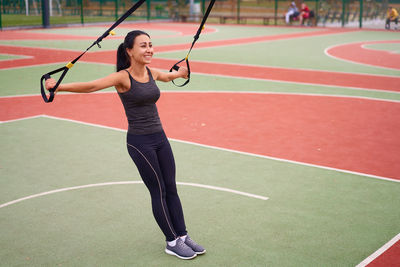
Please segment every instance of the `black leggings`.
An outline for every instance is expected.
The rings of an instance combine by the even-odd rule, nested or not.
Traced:
[[[175,176],[175,163],[170,144],[164,132],[160,132],[146,135],[137,135],[127,134],[127,146],[129,154],[136,165],[138,169],[143,181],[150,192],[152,205],[153,214],[158,224],[165,236],[167,241],[171,241],[179,237],[187,234],[182,207],[177,191]]]

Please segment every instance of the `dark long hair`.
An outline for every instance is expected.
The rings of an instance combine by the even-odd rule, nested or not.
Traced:
[[[130,67],[130,60],[129,56],[126,51],[127,48],[132,49],[135,41],[136,37],[142,35],[146,35],[150,38],[149,34],[145,32],[139,30],[136,30],[129,32],[126,36],[123,43],[120,44],[117,51],[117,59],[116,68],[117,72],[119,71]]]

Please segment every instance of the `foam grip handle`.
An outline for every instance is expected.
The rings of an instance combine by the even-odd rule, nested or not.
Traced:
[[[47,97],[46,92],[46,90],[44,84],[43,85],[44,80],[50,79],[52,77],[48,74],[46,74],[42,76],[40,80],[41,86],[41,94],[44,101],[44,102],[48,103],[53,101],[54,97],[54,89],[50,89],[49,92],[49,97]]]
[[[173,70],[178,71],[180,67],[178,65],[174,65],[172,68]]]
[[[64,66],[60,68],[52,71],[43,75],[42,76],[40,80],[41,90],[41,94],[44,101],[44,102],[48,103],[53,101],[55,94],[55,92],[58,87],[62,81],[69,69],[69,67],[65,66]],[[62,71],[62,73],[56,84],[52,89],[46,90],[44,83],[44,81],[50,79],[51,77],[51,75],[55,74]],[[48,98],[46,94],[46,93],[48,90],[49,96]]]

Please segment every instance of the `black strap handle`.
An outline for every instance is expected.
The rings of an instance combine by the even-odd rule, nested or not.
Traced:
[[[55,92],[58,87],[66,74],[71,67],[91,48],[96,44],[100,49],[101,47],[99,43],[106,37],[110,34],[114,34],[113,29],[117,27],[121,23],[143,4],[147,0],[140,0],[128,10],[104,33],[90,46],[82,53],[76,58],[65,66],[50,72],[43,75],[40,80],[41,86],[41,93],[43,100],[47,103],[52,102],[54,98]],[[44,84],[43,86],[43,81],[51,78],[51,75],[57,73],[63,71],[55,86],[49,90],[49,97],[47,97]]]
[[[43,84],[43,81],[48,79],[51,78],[49,74],[44,74],[41,78],[40,80],[41,84],[41,94],[43,99],[46,103],[51,102],[52,102],[54,98],[54,94],[55,90],[54,88],[50,89],[49,92],[50,94],[48,98],[45,91],[45,88]]]
[[[172,80],[173,84],[179,87],[182,87],[189,83],[190,79],[190,70],[189,61],[188,59],[191,52],[196,42],[199,38],[202,30],[204,29],[204,25],[211,11],[216,0],[211,0],[207,9],[204,15],[201,23],[194,37],[194,39],[188,52],[186,57],[183,59],[174,64],[172,68],[171,66],[170,72],[172,72],[172,70],[178,70],[179,68],[178,64],[179,64],[184,61],[186,61],[186,63],[188,71],[188,78],[182,85],[178,85]]]
[[[65,66],[63,67],[50,72],[43,75],[40,80],[41,86],[41,93],[43,100],[47,103],[52,102],[54,98],[56,90],[62,81],[69,69],[67,66]],[[46,89],[43,83],[43,81],[44,81],[51,78],[51,75],[56,73],[63,71],[55,86],[47,91],[49,91],[49,97],[47,97],[46,93]]]
[[[172,66],[169,72],[172,72],[173,70],[178,71],[180,67],[179,66],[180,63],[184,61],[186,62],[186,64],[188,72],[188,77],[186,81],[182,84],[180,85],[174,82],[174,80],[172,80],[172,83],[177,86],[180,87],[182,87],[189,83],[190,79],[190,67],[189,62],[187,58],[185,58],[176,63]]]

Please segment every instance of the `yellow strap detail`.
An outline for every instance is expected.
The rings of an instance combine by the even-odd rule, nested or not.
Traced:
[[[74,64],[70,62],[65,66],[69,69],[72,68]]]
[[[115,33],[112,29],[109,33],[114,36],[115,35],[117,34]]]

